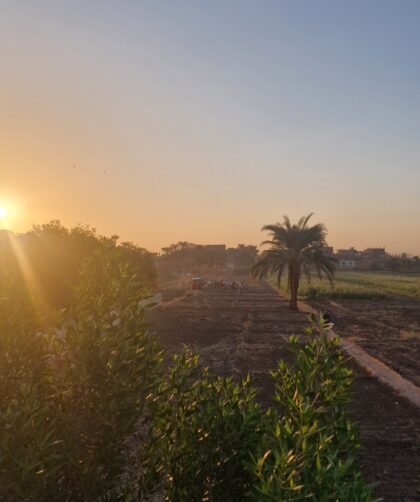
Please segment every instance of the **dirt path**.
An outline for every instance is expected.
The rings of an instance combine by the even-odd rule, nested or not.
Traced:
[[[157,309],[149,313],[149,321],[158,334],[163,345],[171,352],[179,351],[185,343],[195,347],[211,370],[219,374],[239,376],[249,372],[260,391],[259,398],[263,405],[270,404],[272,385],[268,372],[275,367],[280,358],[289,359],[287,338],[292,334],[301,334],[303,327],[307,325],[306,314],[288,312],[288,302],[281,298],[268,286],[253,287],[242,290],[207,290],[196,295],[186,297],[162,309]],[[420,500],[420,412],[356,366],[353,388],[353,399],[349,409],[350,416],[359,426],[362,445],[359,454],[361,464],[367,480],[380,482],[375,494],[387,501],[399,501],[408,502]]]

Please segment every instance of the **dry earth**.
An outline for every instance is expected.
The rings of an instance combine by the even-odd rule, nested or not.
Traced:
[[[291,334],[301,334],[308,321],[303,313],[292,313],[288,311],[286,300],[280,297],[267,285],[252,285],[242,290],[228,290],[210,289],[181,296],[185,291],[173,289],[164,293],[163,297],[171,302],[148,313],[149,322],[158,335],[161,342],[169,353],[179,351],[184,343],[193,346],[213,371],[219,374],[238,376],[250,372],[259,391],[259,399],[263,405],[269,405],[272,387],[268,371],[274,368],[280,358],[289,359],[288,338]],[[380,482],[374,494],[386,501],[411,502],[420,500],[420,412],[353,364],[355,375],[353,386],[353,398],[348,412],[359,428],[362,446],[359,451],[360,463],[365,476],[370,481]]]
[[[418,386],[420,385],[420,301],[406,297],[390,297],[383,300],[351,300],[325,301],[311,304],[329,312],[338,334],[343,337],[349,337],[373,356],[381,360],[387,365]]]

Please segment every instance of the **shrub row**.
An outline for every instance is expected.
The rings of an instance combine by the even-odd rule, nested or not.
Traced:
[[[197,357],[188,351],[174,358],[174,364],[155,401],[156,411],[149,433],[148,449],[137,486],[139,499],[159,495],[159,500],[182,501],[186,500],[233,501],[243,500],[258,501],[295,501],[304,499],[322,501],[368,501],[372,499],[372,487],[365,483],[354,462],[357,443],[354,429],[347,419],[344,409],[349,396],[351,374],[337,346],[337,340],[329,340],[324,333],[331,327],[321,319],[312,318],[312,325],[305,333],[311,340],[303,345],[296,336],[289,341],[295,356],[293,367],[288,367],[282,361],[272,375],[275,384],[274,407],[264,412],[256,402],[256,394],[248,377],[237,385],[229,378],[212,377],[205,368],[200,368]]]
[[[146,332],[138,304],[144,294],[135,277],[111,250],[88,260],[83,268],[81,282],[71,307],[63,313],[56,327],[45,326],[32,307],[28,293],[16,277],[2,276],[0,310],[0,495],[1,501],[88,500],[113,499],[120,475],[126,464],[127,440],[135,432],[137,421],[145,412],[146,397],[157,385],[161,378],[161,355],[153,337]]]
[[[23,283],[2,273],[0,316],[0,499],[6,501],[150,500],[195,501],[282,500],[371,501],[371,487],[365,484],[354,462],[356,443],[355,433],[344,412],[351,380],[351,375],[335,342],[323,336],[329,327],[322,319],[314,321],[305,335],[311,340],[303,345],[296,336],[290,339],[295,356],[293,367],[281,363],[272,374],[275,385],[274,406],[268,410],[261,410],[249,377],[239,382],[212,375],[189,349],[173,357],[173,364],[166,370],[156,340],[146,331],[139,301],[145,295],[136,278],[111,249],[86,261],[74,300],[54,326],[46,325],[38,318]]]

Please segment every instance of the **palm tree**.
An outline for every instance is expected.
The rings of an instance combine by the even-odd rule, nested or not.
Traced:
[[[264,226],[261,230],[270,232],[271,240],[263,241],[263,245],[270,245],[269,249],[263,251],[261,257],[252,269],[251,275],[255,278],[262,279],[272,276],[276,277],[279,287],[283,273],[287,269],[288,281],[288,289],[290,293],[290,310],[297,310],[297,300],[300,280],[303,273],[310,281],[311,275],[314,271],[321,280],[324,276],[333,284],[336,260],[325,253],[326,237],[327,231],[325,226],[319,223],[308,227],[308,222],[313,213],[299,219],[298,224],[292,224],[287,216],[283,216],[283,222]]]

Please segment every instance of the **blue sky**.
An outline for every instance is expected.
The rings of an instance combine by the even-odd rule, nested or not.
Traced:
[[[0,24],[0,204],[11,206],[9,226],[20,231],[34,223],[58,217],[66,224],[89,223],[105,233],[115,233],[155,250],[172,241],[259,243],[263,238],[259,228],[288,214],[294,219],[311,211],[330,228],[330,243],[338,247],[385,246],[391,250],[420,254],[420,155],[418,141],[420,130],[420,3],[412,1],[208,1],[105,1],[19,2],[2,0]]]

